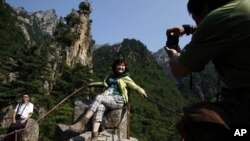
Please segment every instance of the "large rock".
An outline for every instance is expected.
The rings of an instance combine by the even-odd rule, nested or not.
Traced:
[[[129,124],[129,120],[128,115],[129,114],[127,108],[123,108],[123,109],[114,110],[107,112],[105,116],[104,117],[103,122],[103,126],[106,131],[110,133],[114,133],[117,134],[118,138],[122,139],[126,139],[129,138],[129,132],[128,134],[129,127],[128,129]]]
[[[23,132],[22,141],[38,141],[39,135],[39,126],[37,122],[36,120],[35,122],[35,120],[31,118],[32,119],[29,119],[27,123],[24,131]]]
[[[38,121],[34,121],[36,120],[30,118],[27,122],[27,123],[24,129],[22,129],[22,134],[21,138],[23,138],[20,140],[25,141],[38,141],[39,135],[39,126],[37,122]],[[14,134],[10,134],[10,135],[8,136],[2,135],[4,136],[0,136],[0,140],[6,138],[4,139],[9,138],[9,136],[11,135],[13,138],[15,138],[12,136],[16,136]],[[8,133],[5,134],[7,135]],[[19,131],[18,129],[17,131]]]
[[[118,135],[114,133],[110,133],[106,131],[102,131],[104,132],[100,132],[100,133],[97,140],[100,141],[139,141],[135,138],[133,138],[131,137],[127,139],[121,138],[120,139]],[[67,141],[90,141],[91,137],[91,132],[89,131],[87,132],[86,132],[77,136],[71,138]]]
[[[132,141],[136,141],[138,140],[130,137],[129,136],[129,120],[128,116],[129,114],[128,109],[124,108],[122,109],[112,110],[105,113],[103,121],[101,127],[102,125],[102,130],[99,135],[98,140],[113,141],[117,141],[117,140],[121,141],[125,141],[129,140]],[[56,141],[66,141],[70,140],[71,141],[89,141],[91,137],[91,128],[86,128],[84,128],[88,130],[84,133],[80,134],[78,134],[69,130],[69,125],[59,124],[57,124],[56,131]],[[76,119],[78,119],[82,117],[84,112]],[[90,127],[88,125],[92,125],[90,121],[87,126],[88,127]]]
[[[71,131],[67,129],[69,129],[69,125],[61,124],[57,124],[55,132],[55,140],[58,141],[66,141],[73,137],[80,135],[76,133],[75,132],[71,132]]]

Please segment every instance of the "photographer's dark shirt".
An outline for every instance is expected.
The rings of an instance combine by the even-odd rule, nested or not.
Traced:
[[[250,0],[235,0],[221,7],[216,9],[211,12],[202,20],[192,38],[191,42],[187,45],[184,48],[179,59],[179,63],[187,67],[189,70],[197,72],[202,70],[207,63],[212,60],[221,78],[225,85],[229,88],[233,88],[250,87],[250,21]]]

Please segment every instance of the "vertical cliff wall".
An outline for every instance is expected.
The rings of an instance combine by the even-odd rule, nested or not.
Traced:
[[[90,47],[92,39],[90,29],[90,25],[89,14],[81,13],[83,12],[78,11],[77,14],[79,17],[79,24],[75,25],[73,29],[73,32],[76,32],[79,37],[76,41],[72,43],[72,45],[66,49],[66,63],[70,66],[71,66],[78,62],[84,65],[91,65],[92,61],[91,46]]]

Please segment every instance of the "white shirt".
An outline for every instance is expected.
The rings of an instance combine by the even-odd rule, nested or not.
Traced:
[[[21,114],[21,118],[27,118],[30,113],[34,113],[33,112],[34,105],[30,102],[28,102],[27,105],[22,103],[20,106],[18,112],[17,110],[19,105],[18,103],[14,111],[18,113],[15,114]]]

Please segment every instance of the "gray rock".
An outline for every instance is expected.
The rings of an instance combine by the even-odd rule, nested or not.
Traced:
[[[129,140],[136,141],[138,140],[130,137],[128,132],[129,128],[128,129],[129,124],[128,115],[129,115],[127,109],[125,108],[122,109],[120,109],[109,111],[106,113],[105,113],[103,121],[101,127],[102,125],[102,130],[99,135],[98,140],[113,141],[118,141],[116,140],[123,141]],[[56,141],[89,141],[91,138],[91,133],[90,129],[85,132],[81,134],[73,132],[69,130],[69,125],[59,124],[57,124],[56,131]],[[82,117],[82,116],[84,112],[77,118]]]
[[[22,141],[38,141],[39,135],[39,126],[37,122],[38,121],[33,120],[35,119],[30,118],[27,123],[24,131],[23,132]]]

